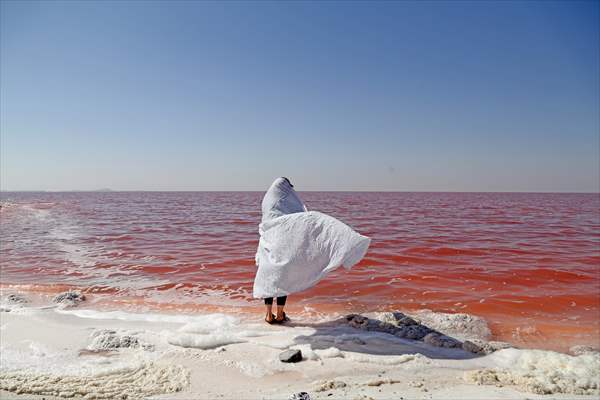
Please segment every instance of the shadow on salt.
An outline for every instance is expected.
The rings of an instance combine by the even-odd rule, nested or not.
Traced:
[[[374,356],[398,356],[420,354],[431,359],[451,359],[460,360],[476,358],[484,355],[480,346],[468,347],[471,351],[464,350],[464,343],[458,339],[438,331],[401,313],[384,313],[387,317],[371,318],[361,315],[351,314],[336,320],[312,324],[290,324],[290,326],[300,326],[315,329],[313,334],[296,336],[294,340],[296,345],[309,345],[312,350],[320,354],[335,356],[336,351],[343,352],[361,353]],[[358,361],[370,362],[373,358],[356,356],[351,357]],[[378,358],[380,362],[384,362],[385,357]],[[389,362],[394,364],[394,359],[390,358]]]
[[[215,314],[194,317],[195,321],[184,325],[174,332],[163,332],[169,344],[189,348],[210,349],[237,343],[248,343],[278,349],[296,348],[302,350],[304,359],[313,360],[324,358],[343,357],[365,362],[402,363],[404,359],[383,356],[399,356],[420,354],[431,359],[447,359],[462,360],[475,358],[484,355],[483,349],[474,343],[449,336],[446,329],[443,333],[401,313],[379,313],[376,318],[353,314],[334,320],[316,323],[293,322],[280,326],[267,326],[262,323],[242,323],[235,317],[222,314]],[[370,357],[361,357],[362,354]],[[369,356],[382,356],[373,358]]]

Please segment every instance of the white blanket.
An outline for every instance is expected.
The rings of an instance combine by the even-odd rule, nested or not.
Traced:
[[[308,211],[286,178],[278,178],[267,191],[262,204],[263,218],[259,227],[260,239],[256,256],[257,272],[254,283],[253,296],[259,298],[283,296],[312,287],[328,273],[341,266],[349,269],[363,258],[370,243],[369,238],[359,234],[342,222],[328,215],[315,211]]]

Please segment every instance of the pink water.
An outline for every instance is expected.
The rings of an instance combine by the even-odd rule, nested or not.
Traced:
[[[313,289],[289,296],[290,312],[300,312],[308,307],[328,312],[431,309],[437,311],[470,313],[487,318],[497,339],[531,347],[564,350],[575,344],[599,345],[600,332],[600,194],[435,193],[373,193],[309,192],[300,194],[310,208],[331,214],[373,239],[367,257],[349,273],[338,269]],[[95,307],[188,312],[210,310],[259,311],[262,303],[251,298],[262,192],[101,192],[95,193],[2,193],[0,258],[1,288],[50,294],[72,287],[85,291]]]

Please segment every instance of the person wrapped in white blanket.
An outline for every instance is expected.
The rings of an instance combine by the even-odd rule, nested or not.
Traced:
[[[284,177],[275,180],[266,193],[262,202],[262,221],[259,226],[260,239],[256,257],[257,272],[254,280],[253,297],[265,299],[266,311],[265,321],[270,324],[283,322],[289,320],[284,311],[285,302],[289,294],[307,289],[318,283],[325,275],[341,266],[348,270],[362,259],[366,253],[370,243],[370,238],[359,234],[342,222],[328,215],[315,211],[308,211],[288,179]],[[273,297],[277,297],[277,316],[272,313]]]

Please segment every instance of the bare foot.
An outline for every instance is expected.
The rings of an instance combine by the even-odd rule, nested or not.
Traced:
[[[277,322],[281,322],[289,320],[286,315],[285,312],[280,313],[277,314],[276,319]]]

